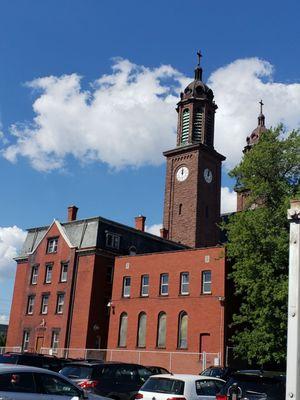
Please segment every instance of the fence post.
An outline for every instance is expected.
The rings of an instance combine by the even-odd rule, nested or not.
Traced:
[[[172,354],[170,351],[169,356],[169,371],[172,372]]]
[[[206,368],[206,352],[203,351],[202,355],[203,353],[202,362],[202,370],[205,370]]]

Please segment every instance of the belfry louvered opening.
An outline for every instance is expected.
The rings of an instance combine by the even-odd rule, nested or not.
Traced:
[[[183,112],[182,117],[182,125],[181,140],[181,144],[185,144],[188,143],[189,135],[189,126],[190,114],[189,109],[185,109]]]
[[[193,142],[199,143],[202,142],[203,121],[203,110],[201,107],[196,109],[194,117],[193,137]]]

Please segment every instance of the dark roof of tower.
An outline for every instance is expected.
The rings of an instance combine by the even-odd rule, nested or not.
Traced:
[[[181,95],[181,100],[192,98],[208,99],[208,100],[212,101],[214,97],[213,91],[205,84],[203,83],[202,78],[202,69],[200,66],[200,61],[201,53],[199,52],[196,54],[200,57],[199,58],[198,64],[195,69],[195,73],[194,80],[186,87],[184,91]]]
[[[262,100],[259,102],[260,106],[260,113],[258,117],[258,124],[256,128],[252,131],[251,135],[247,137],[246,142],[247,140],[247,144],[244,149],[244,152],[248,150],[255,144],[259,141],[260,137],[261,136],[263,132],[267,131],[267,129],[265,125],[265,117],[263,113],[262,112],[262,108],[263,104]]]

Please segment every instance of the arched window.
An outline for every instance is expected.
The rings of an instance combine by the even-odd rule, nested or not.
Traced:
[[[125,312],[120,315],[119,334],[118,346],[121,347],[126,347],[127,335],[128,317],[127,312],[126,314]]]
[[[188,322],[188,316],[186,312],[184,311],[183,311],[179,314],[178,333],[178,348],[182,349],[186,349],[187,347],[187,342]]]
[[[142,312],[139,314],[138,323],[138,336],[137,347],[146,347],[146,328],[147,318],[146,313]]]
[[[189,133],[189,124],[190,114],[189,109],[184,109],[182,116],[182,125],[181,140],[181,144],[185,144],[188,143]]]
[[[164,312],[160,312],[158,316],[158,321],[157,340],[157,347],[164,348],[166,347],[166,313]]]
[[[203,120],[203,109],[201,108],[197,108],[195,112],[194,118],[193,137],[193,142],[195,142],[200,143],[202,140]]]

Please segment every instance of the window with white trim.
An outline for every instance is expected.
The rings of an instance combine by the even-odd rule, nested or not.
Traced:
[[[65,295],[64,293],[59,293],[57,294],[57,298],[56,313],[59,314],[63,314],[64,303]]]
[[[44,294],[43,296],[42,294],[41,310],[41,314],[47,314],[48,312],[49,296],[49,294]]]
[[[25,330],[24,329],[23,334],[22,351],[28,351],[29,347],[30,334],[29,330]]]
[[[127,277],[129,276],[123,278],[123,297],[130,297],[131,280],[131,277]]]
[[[141,280],[141,296],[144,297],[148,296],[149,294],[149,275],[142,275]]]
[[[49,240],[48,238],[47,249],[47,253],[55,253],[57,252],[58,242],[58,238],[50,238]]]
[[[38,271],[39,267],[36,265],[32,267],[31,279],[31,283],[32,285],[36,285],[37,283],[38,275]]]
[[[32,315],[34,310],[34,307],[35,295],[29,295],[28,298],[27,304],[27,308],[26,313],[30,315]]]
[[[160,275],[160,295],[168,295],[169,277],[170,276],[166,273]]]
[[[63,263],[62,262],[61,267],[60,282],[67,282],[68,267],[68,263]]]
[[[202,293],[205,294],[211,294],[212,292],[211,288],[212,280],[211,271],[209,270],[202,272]]]
[[[53,264],[46,264],[45,277],[45,283],[51,283],[52,279]]]
[[[178,334],[178,348],[181,349],[187,349],[187,342],[188,322],[188,316],[186,312],[184,311],[182,311],[179,315]]]
[[[182,274],[181,272],[180,289],[180,294],[183,295],[188,295],[189,293],[189,273],[187,272],[183,272]]]
[[[57,350],[59,346],[59,332],[58,330],[54,330],[52,331],[51,344],[51,348],[53,353],[57,353]]]

